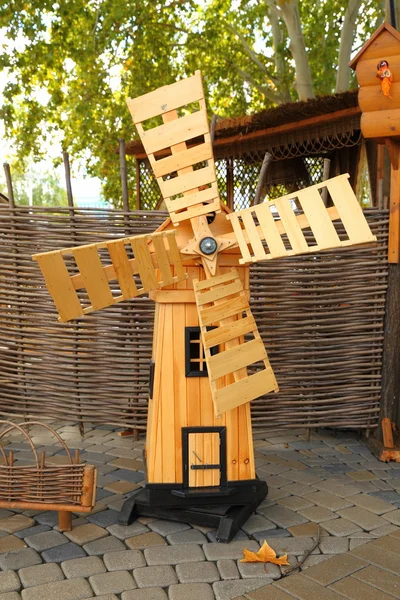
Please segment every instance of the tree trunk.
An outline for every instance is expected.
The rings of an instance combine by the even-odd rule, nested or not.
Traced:
[[[289,35],[290,41],[290,50],[295,63],[296,71],[296,76],[295,87],[300,100],[307,100],[315,97],[313,89],[311,74],[300,19],[298,5],[298,0],[276,0]]]
[[[361,0],[349,0],[345,15],[341,33],[339,52],[339,59],[336,83],[336,92],[343,92],[349,89],[350,81],[350,71],[348,64],[350,60],[355,31],[356,30],[355,25],[361,3]]]
[[[270,6],[269,19],[271,26],[273,42],[274,59],[275,63],[277,78],[280,82],[281,94],[283,102],[290,102],[290,91],[286,76],[285,61],[282,52],[281,47],[283,44],[284,38],[282,29],[279,22],[279,17],[273,2],[266,2]]]

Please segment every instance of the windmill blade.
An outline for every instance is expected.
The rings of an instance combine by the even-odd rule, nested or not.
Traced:
[[[127,103],[160,188],[172,221],[176,225],[185,220],[214,212],[220,212],[220,204],[213,153],[201,76],[198,70],[195,75],[170,85],[158,89],[135,99],[128,99]],[[161,117],[164,124],[145,129],[144,124],[155,122],[157,117]],[[194,112],[190,112],[194,104],[200,108]],[[186,113],[180,117],[177,110]]]
[[[129,237],[107,242],[90,244],[61,250],[37,254],[31,257],[38,262],[44,277],[48,291],[51,295],[59,313],[59,320],[63,322],[80,317],[99,309],[118,303],[183,280],[188,276],[184,271],[176,241],[176,231],[172,230],[146,235]],[[78,294],[77,290],[85,290],[90,304],[85,306]],[[118,289],[113,293],[109,282],[117,282],[113,287]],[[154,249],[152,253],[150,243]]]
[[[356,197],[348,181],[349,175],[345,174],[271,201],[227,215],[232,224],[242,256],[239,262],[244,264],[277,258],[315,252],[323,250],[376,242],[376,238],[371,231]],[[335,206],[326,208],[320,192],[326,189]],[[341,222],[347,234],[347,239],[341,239],[333,221]],[[314,239],[310,245],[303,232],[304,229],[310,229]],[[298,214],[297,205],[301,206],[302,214]]]
[[[215,410],[217,416],[271,391],[278,391],[278,386],[263,343],[251,311],[237,271],[233,268],[230,272],[202,281],[194,281],[194,288],[199,318],[202,340]],[[246,368],[257,363],[263,367],[254,374],[249,375]],[[217,346],[219,350],[217,354],[212,353]],[[246,342],[244,336],[253,338]]]

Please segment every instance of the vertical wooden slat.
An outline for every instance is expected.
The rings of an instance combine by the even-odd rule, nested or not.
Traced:
[[[323,249],[326,248],[340,246],[341,242],[338,236],[324,204],[323,200],[318,190],[314,188],[313,189],[300,191],[298,193],[298,198],[305,214],[319,248]]]
[[[146,237],[131,239],[131,244],[137,263],[139,272],[143,287],[146,291],[159,288],[154,267],[148,245]]]
[[[271,212],[269,204],[260,205],[256,210],[256,214],[262,231],[268,247],[269,252],[272,257],[279,257],[287,254],[284,243],[278,230],[273,216]]]
[[[253,250],[254,255],[254,259],[259,260],[263,260],[265,257],[265,252],[256,227],[254,222],[253,217],[252,211],[248,210],[242,212],[242,219],[250,242]]]
[[[274,201],[275,205],[277,209],[291,246],[294,252],[300,253],[307,252],[309,248],[302,231],[298,223],[295,215],[290,203],[290,200],[286,198],[285,199],[279,198]]]
[[[227,216],[231,223],[243,258],[245,262],[250,262],[252,261],[244,235],[238,218],[235,213],[231,214]]]
[[[73,249],[73,254],[84,282],[88,295],[92,305],[93,309],[103,308],[114,304],[114,300],[96,247],[91,245],[89,246],[78,247]]]
[[[38,262],[46,282],[47,289],[51,295],[56,306],[62,321],[66,321],[84,315],[83,310],[78,297],[71,281],[70,275],[60,251],[58,251],[37,255],[35,258]]]
[[[159,270],[161,274],[162,280],[160,283],[161,286],[168,285],[173,282],[173,275],[171,269],[167,252],[165,247],[164,240],[164,236],[153,236],[152,240],[154,247],[156,255]]]
[[[124,299],[130,299],[135,297],[139,294],[134,280],[132,271],[126,251],[124,240],[120,240],[107,243],[107,249],[110,255]]]
[[[175,231],[171,232],[168,232],[168,237],[167,235],[169,249],[168,252],[170,260],[174,267],[174,271],[176,276],[180,279],[182,279],[186,277],[185,271],[183,267],[179,249],[177,245]]]

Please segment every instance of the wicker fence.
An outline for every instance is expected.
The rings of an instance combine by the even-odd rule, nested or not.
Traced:
[[[105,309],[74,323],[59,324],[37,264],[31,260],[32,253],[152,231],[162,223],[166,213],[156,212],[124,213],[117,211],[28,208],[0,205],[0,415],[7,417],[53,418],[145,429],[147,407],[148,369],[151,350],[154,306],[148,298],[140,298]],[[371,428],[377,425],[380,399],[384,317],[387,274],[386,252],[388,229],[388,211],[366,210],[368,222],[380,241],[377,248],[352,250],[271,261],[253,267],[251,277],[252,307],[280,386],[280,392],[252,402],[254,428],[333,426],[353,428]]]

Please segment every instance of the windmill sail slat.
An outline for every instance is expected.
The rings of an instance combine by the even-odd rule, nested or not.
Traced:
[[[176,240],[176,230],[125,238],[116,241],[95,243],[53,252],[37,254],[33,257],[39,264],[45,278],[47,287],[57,307],[61,321],[68,321],[117,303],[186,279],[187,275],[184,270]],[[67,264],[69,254],[74,257],[79,272],[70,274]],[[86,290],[91,305],[83,305],[75,290]],[[113,265],[102,265],[102,255],[98,251],[107,249]],[[113,295],[109,282],[117,281],[123,295]],[[134,281],[134,275],[140,275],[142,286],[139,290]],[[131,244],[135,257],[128,257],[126,245]],[[159,267],[163,281],[158,282],[156,271]],[[154,253],[149,250],[152,241],[155,249]],[[168,248],[164,245],[167,239]]]
[[[230,274],[219,275],[201,282],[194,281],[194,288],[209,379],[216,414],[219,415],[271,391],[278,391],[278,386],[267,356],[266,351],[260,336],[239,277],[236,270],[232,269]],[[248,375],[247,367],[262,362],[263,368],[255,374]],[[218,345],[220,351],[216,354],[212,354],[210,349]],[[252,334],[253,339],[249,341],[244,340],[244,334]],[[207,325],[216,325],[215,329],[207,331]]]
[[[208,133],[208,126],[207,115],[199,111],[193,113],[174,120],[144,132],[141,137],[145,150],[147,154],[153,154],[157,152]]]
[[[244,264],[286,256],[290,256],[307,253],[314,253],[321,250],[331,249],[375,242],[376,238],[371,231],[356,197],[348,181],[349,175],[345,174],[271,201],[227,215],[237,239],[242,258],[239,262]],[[318,190],[327,189],[335,206],[326,208]],[[346,231],[349,240],[340,239],[332,221],[340,221]],[[316,242],[310,246],[302,230],[310,228]],[[298,200],[304,214],[297,214],[293,202]],[[282,237],[286,233],[292,249],[286,249]],[[275,220],[271,209],[275,205],[281,219]],[[260,226],[254,224],[253,213],[258,222]],[[249,251],[249,243],[253,251]]]

